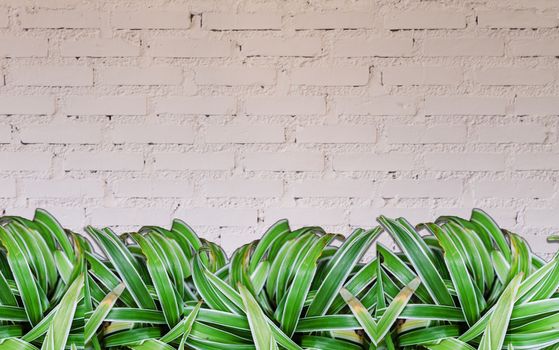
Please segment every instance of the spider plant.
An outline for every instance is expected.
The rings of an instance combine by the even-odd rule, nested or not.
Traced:
[[[320,349],[430,349],[434,350],[559,349],[559,254],[548,262],[534,255],[522,237],[501,228],[483,211],[474,208],[469,219],[449,215],[414,227],[404,219],[377,218],[378,226],[371,229],[355,229],[347,238],[316,227],[291,228],[286,220],[279,220],[265,232],[261,239],[240,247],[228,258],[219,245],[199,238],[186,223],[175,219],[170,227],[144,226],[136,232],[117,234],[108,228],[86,227],[89,238],[64,229],[47,211],[37,209],[33,220],[8,215],[0,219],[0,350],[69,349],[105,349],[162,350],[185,349],[217,350]],[[389,234],[399,247],[395,252],[376,241],[380,234]],[[376,253],[372,259],[363,262],[363,255],[373,247]]]

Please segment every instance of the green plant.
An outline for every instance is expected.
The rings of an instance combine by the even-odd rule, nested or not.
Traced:
[[[378,218],[379,226],[369,230],[357,229],[347,238],[326,232],[319,227],[307,227],[291,230],[286,220],[277,221],[258,241],[240,247],[229,259],[218,245],[199,238],[188,225],[176,219],[169,229],[153,226],[142,227],[139,231],[117,235],[109,229],[85,228],[91,239],[66,230],[44,210],[37,210],[33,220],[8,216],[0,218],[0,350],[62,349],[66,348],[155,350],[194,349],[212,350],[277,349],[433,349],[559,349],[559,255],[547,262],[534,255],[521,237],[501,228],[481,210],[474,210],[469,220],[456,217],[440,217],[436,222],[412,226],[404,219]],[[366,263],[360,260],[383,231],[391,235],[402,251],[397,253],[377,243],[375,257]],[[90,241],[100,247],[104,255],[95,252]]]

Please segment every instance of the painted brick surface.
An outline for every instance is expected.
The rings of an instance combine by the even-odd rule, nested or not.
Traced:
[[[320,224],[335,232],[348,232],[353,226],[373,226],[375,215],[407,216],[412,222],[450,213],[466,215],[472,207],[483,207],[506,227],[525,235],[536,251],[549,253],[543,237],[559,229],[559,60],[559,5],[553,0],[382,1],[378,0],[295,1],[206,1],[176,0],[28,1],[0,0],[0,211],[28,216],[37,205],[50,210],[71,228],[78,229],[86,224],[134,227],[140,224],[169,225],[171,217],[181,217],[202,234],[231,248],[256,238],[275,220],[288,216],[293,225]]]

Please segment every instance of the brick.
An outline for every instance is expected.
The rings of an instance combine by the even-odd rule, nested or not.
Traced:
[[[16,183],[15,179],[0,179],[0,197],[3,198],[11,198],[16,197]]]
[[[196,115],[200,114],[205,115],[223,115],[234,114],[236,111],[236,101],[234,97],[224,96],[195,96],[191,97],[175,96],[161,98],[156,103],[155,109],[158,114],[166,113],[171,114],[179,114]]]
[[[6,144],[11,143],[12,133],[12,129],[10,125],[0,125],[0,144]]]
[[[514,0],[510,3],[514,8],[525,9],[535,9],[540,10],[557,9],[559,4],[554,0]]]
[[[381,154],[359,153],[346,153],[344,154],[334,154],[332,157],[332,165],[334,170],[339,171],[387,171],[410,170],[415,169],[414,164],[414,155],[410,153],[391,153]]]
[[[465,143],[467,138],[467,130],[465,125],[446,125],[441,125],[432,126],[414,125],[390,125],[386,126],[387,140],[389,144],[436,144],[440,143],[444,144]]]
[[[334,180],[305,180],[301,182],[289,183],[288,189],[288,193],[296,198],[313,197],[341,197],[372,198],[374,187],[372,182],[368,180],[336,179]]]
[[[6,8],[0,8],[0,28],[7,28],[9,25],[9,16],[8,9]]]
[[[64,57],[132,57],[140,55],[140,47],[136,44],[122,39],[112,38],[85,38],[78,41],[68,40],[62,42],[60,46],[60,54]]]
[[[550,39],[536,38],[529,38],[527,39],[512,39],[509,44],[510,51],[511,55],[516,56],[528,57],[547,56],[559,56],[559,39],[549,38]]]
[[[34,125],[20,128],[19,136],[22,143],[27,144],[86,144],[96,144],[101,142],[102,138],[102,131],[99,125],[91,123],[52,123],[45,125]]]
[[[164,208],[115,208],[117,207],[107,208],[103,207],[101,208],[92,208],[87,210],[87,217],[92,225],[97,226],[129,226],[140,227],[140,225],[150,225],[169,226],[171,219],[171,210]]]
[[[229,170],[233,169],[235,162],[234,152],[189,152],[187,153],[157,153],[154,155],[155,161],[155,168],[158,170]]]
[[[403,11],[400,10],[396,11],[392,11],[384,16],[384,28],[392,30],[405,29],[464,29],[466,26],[466,18],[465,14],[457,11],[425,10],[421,10]]]
[[[555,116],[559,115],[559,96],[538,96],[536,97],[516,97],[514,105],[514,113],[518,115],[548,115]]]
[[[8,207],[3,209],[3,214],[6,215],[12,215],[24,217],[28,218],[32,218],[35,212],[35,209],[27,207]],[[52,214],[53,213],[49,211],[51,210],[47,210],[48,212]]]
[[[462,96],[430,96],[425,98],[425,114],[430,115],[505,115],[506,111],[507,100],[503,98],[497,97]]]
[[[259,67],[198,67],[194,69],[195,76],[194,80],[199,85],[224,85],[228,86],[245,85],[269,85],[274,84],[276,77],[276,73],[275,69]]]
[[[547,198],[553,195],[554,191],[554,186],[552,182],[548,182],[529,180],[507,181],[499,180],[501,181],[481,181],[471,184],[475,198],[532,198],[536,199],[541,198]]]
[[[365,11],[357,12],[327,11],[325,12],[310,12],[293,15],[289,20],[290,24],[294,29],[299,30],[326,29],[350,29],[373,28],[373,22],[372,15]]]
[[[63,66],[17,66],[12,68],[8,76],[9,80],[9,84],[15,85],[44,86],[89,86],[93,85],[93,69],[85,66],[73,66],[65,65]]]
[[[205,134],[205,141],[208,143],[282,143],[285,141],[285,130],[283,126],[270,124],[256,124],[224,125],[207,126]]]
[[[256,209],[250,208],[213,208],[191,207],[189,208],[184,208],[180,216],[184,221],[190,225],[205,226],[248,226],[255,225],[257,220],[257,213]]]
[[[323,226],[330,225],[340,225],[347,224],[347,216],[345,210],[341,208],[312,208],[290,207],[268,208],[264,210],[264,222],[268,225],[270,225],[281,219],[288,219],[291,228],[294,229],[302,226],[317,225]]]
[[[376,126],[368,125],[315,125],[297,128],[296,133],[296,143],[329,143],[333,144],[338,143],[347,143],[351,144],[362,143],[375,143],[377,138],[377,130]]]
[[[357,96],[334,96],[335,111],[339,114],[350,115],[370,115],[403,116],[408,116],[416,114],[416,100],[414,97],[406,96],[369,96],[365,97]]]
[[[380,208],[352,208],[350,211],[349,221],[350,225],[364,227],[372,227],[378,225],[376,219],[381,215],[391,218],[405,217],[410,223],[415,224],[430,221],[432,221],[432,217],[429,215],[429,211],[425,208],[413,208],[391,207],[384,207]],[[383,235],[378,239],[382,239]]]
[[[548,28],[557,27],[559,24],[559,18],[557,17],[557,13],[547,12],[540,12],[533,10],[510,10],[498,9],[500,10],[482,11],[477,14],[477,18],[478,26],[485,28]]]
[[[65,207],[48,205],[43,208],[53,215],[60,222],[63,227],[74,231],[75,232],[81,232],[86,225],[85,220],[85,208],[81,207]]]
[[[67,207],[47,205],[42,207],[55,217],[61,224],[65,228],[67,228],[76,232],[83,230],[85,223],[85,208]],[[26,207],[9,207],[5,209],[5,215],[13,215],[31,218],[33,217],[35,210],[34,208]]]
[[[525,235],[524,237],[531,249],[536,254],[541,257],[546,261],[550,261],[556,254],[557,248],[556,244],[551,244],[547,240],[547,234],[537,234],[535,235]]]
[[[250,115],[323,115],[326,111],[326,101],[324,96],[255,96],[245,98],[245,112]]]
[[[181,9],[166,10],[154,9],[131,10],[120,10],[112,12],[110,21],[112,26],[117,29],[186,29],[190,27],[190,13]]]
[[[463,218],[469,218],[471,214],[472,210],[472,208],[464,207],[436,207],[438,208],[434,208],[434,214],[430,220],[433,221],[432,218],[437,218],[441,216],[457,216]]]
[[[291,38],[287,39],[267,37],[262,37],[258,38],[250,38],[244,39],[241,43],[241,53],[247,56],[282,56],[305,57],[313,57],[319,55],[322,51],[322,44],[320,38]]]
[[[181,68],[172,66],[162,66],[134,67],[127,66],[125,67],[100,67],[97,71],[96,83],[104,85],[179,85],[183,80],[183,72]]]
[[[47,152],[38,152],[16,151],[8,152],[10,151],[0,152],[0,171],[45,171],[50,169],[52,157],[52,154]]]
[[[505,170],[505,155],[501,153],[427,153],[424,157],[424,162],[427,169],[432,170],[461,171],[501,171]]]
[[[521,153],[516,155],[513,164],[513,168],[516,170],[559,170],[559,154],[555,153]]]
[[[475,126],[473,129],[473,137],[469,138],[480,143],[544,143],[550,132],[545,126],[530,124],[523,124],[498,126],[488,125]]]
[[[222,180],[208,180],[204,181],[202,191],[205,197],[244,197],[251,198],[274,197],[280,197],[283,193],[283,180],[274,180],[236,179],[232,179]]]
[[[104,196],[104,182],[100,179],[74,179],[64,178],[66,179],[42,180],[23,180],[22,187],[22,193],[25,198],[99,198]]]
[[[490,215],[498,223],[500,227],[507,228],[511,228],[517,225],[517,220],[518,212],[516,209],[508,208],[485,208],[484,211]]]
[[[452,198],[459,197],[463,191],[463,184],[461,180],[405,180],[388,180],[383,183],[380,190],[382,198]]]
[[[48,40],[45,38],[35,38],[25,37],[7,36],[0,36],[0,57],[45,57],[48,53]]]
[[[59,9],[55,10],[40,10],[32,13],[26,12],[21,13],[19,17],[22,28],[41,28],[45,29],[50,28],[55,29],[68,28],[72,29],[77,28],[100,28],[100,17],[98,11],[88,10],[63,10]]]
[[[559,228],[559,216],[557,216],[557,208],[527,208],[524,213],[525,221],[526,225],[530,227],[543,228]],[[543,246],[552,246],[551,244],[547,243]]]
[[[0,114],[5,114],[10,115],[14,114],[19,115],[49,115],[54,113],[55,109],[55,98],[52,96],[41,95],[33,96],[12,96],[4,95],[0,97]]]
[[[212,236],[209,238],[214,242],[218,243],[228,256],[232,256],[235,251],[241,246],[245,244],[249,244],[253,241],[261,238],[261,233],[264,232],[257,228],[249,227],[220,227],[218,228],[213,228],[211,231]]]
[[[513,209],[505,208],[489,208],[487,207],[483,210],[489,215],[497,222],[500,227],[506,228],[510,228],[515,227],[517,223],[516,219],[517,215],[517,211]],[[470,207],[462,208],[458,207],[453,207],[449,208],[445,207],[435,208],[435,215],[431,217],[447,216],[459,216],[463,218],[469,218],[471,214],[472,208]],[[432,218],[428,219],[433,222]]]
[[[324,157],[323,153],[313,152],[287,151],[280,152],[252,152],[244,154],[243,163],[246,170],[282,171],[320,171],[324,169]]]
[[[527,234],[522,236],[527,242],[531,250],[540,257],[546,261],[550,261],[556,254],[557,249],[557,245],[547,241],[547,234],[537,232],[539,234]],[[543,228],[550,228],[555,226],[551,225],[548,227]],[[547,220],[547,222],[553,222],[553,220]]]
[[[142,170],[144,166],[144,159],[142,153],[136,152],[123,152],[119,151],[111,152],[106,151],[102,152],[93,152],[73,151],[65,155],[63,168],[66,170],[102,170],[125,171],[129,171]]]
[[[215,30],[277,30],[281,29],[281,14],[277,13],[244,13],[238,14],[234,13],[214,12],[207,12],[202,14],[202,26],[204,29]]]
[[[191,144],[194,140],[195,132],[191,126],[175,125],[162,125],[150,123],[134,124],[117,124],[109,131],[109,136],[113,143],[121,144],[126,143],[155,144]]]
[[[413,55],[413,39],[409,38],[400,39],[392,38],[374,38],[370,39],[342,39],[335,41],[333,46],[332,55],[336,57],[409,57]]]
[[[149,179],[122,179],[112,182],[111,187],[115,197],[134,198],[175,198],[188,197],[192,196],[193,190],[193,184],[187,181],[181,180]]]
[[[291,83],[295,85],[335,86],[359,86],[366,85],[369,80],[369,66],[340,66],[338,67],[310,67],[294,68],[290,75]]]
[[[458,38],[428,38],[423,41],[423,56],[447,56],[451,57],[456,56],[504,56],[504,41],[500,38],[484,38],[480,37],[472,38],[456,37]]]
[[[553,82],[555,72],[549,69],[521,68],[517,67],[497,67],[493,68],[490,68],[479,70],[474,73],[474,81],[482,85],[544,85]]]
[[[145,115],[147,112],[147,105],[146,98],[142,96],[68,96],[66,98],[64,112],[68,115]]]
[[[197,57],[201,58],[220,57],[228,57],[232,55],[233,51],[233,46],[230,41],[222,40],[194,39],[172,38],[158,38],[148,41],[147,50],[148,55],[154,57]]]
[[[461,68],[453,67],[437,67],[433,66],[429,67],[417,66],[396,66],[392,67],[386,67],[382,69],[382,81],[383,85],[459,85],[463,80],[463,72]]]

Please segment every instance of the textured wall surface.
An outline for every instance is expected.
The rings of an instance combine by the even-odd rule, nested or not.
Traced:
[[[544,243],[546,235],[559,228],[559,141],[559,2],[555,0],[396,1],[392,0],[250,0],[144,1],[0,0],[0,207],[5,213],[30,215],[37,206],[51,210],[66,225],[77,230],[87,224],[133,228],[140,224],[169,224],[172,217],[183,218],[201,234],[223,244],[230,249],[257,237],[278,218],[288,217],[294,226],[316,223],[336,232],[348,233],[353,226],[372,226],[376,215],[407,216],[411,221],[430,220],[442,213],[468,215],[472,207],[483,207],[503,225],[522,234],[540,254],[557,249]]]

